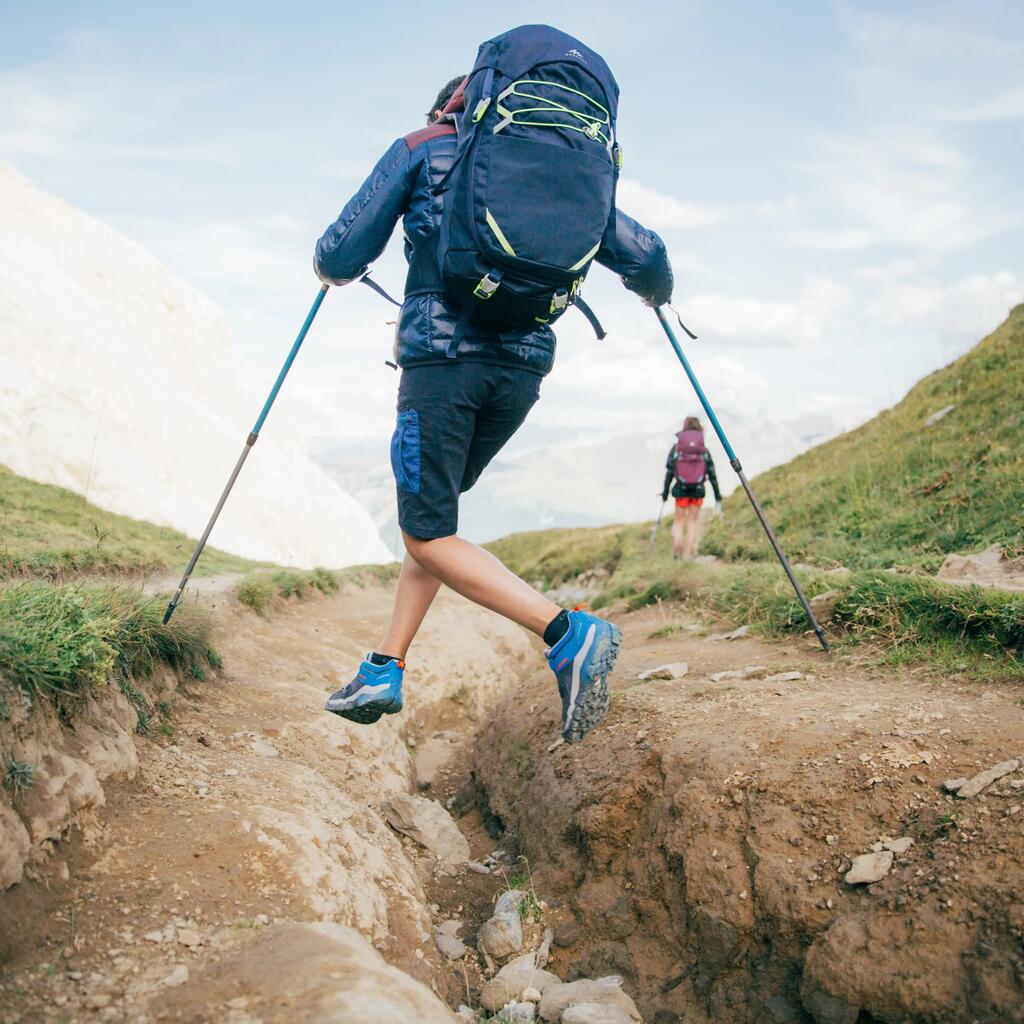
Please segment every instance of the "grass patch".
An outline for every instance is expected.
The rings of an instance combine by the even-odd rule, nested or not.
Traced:
[[[260,615],[265,615],[275,599],[286,600],[293,597],[301,600],[315,593],[327,594],[337,591],[341,584],[341,574],[318,567],[309,571],[285,569],[268,573],[262,572],[252,573],[243,578],[235,588],[235,594],[239,601]]]
[[[101,510],[70,490],[28,480],[0,467],[0,578],[37,577],[56,581],[82,574],[144,574],[183,566],[196,542],[177,531]],[[248,571],[261,564],[211,548],[206,549],[196,571],[197,575]]]
[[[136,589],[108,583],[76,583],[52,584],[39,581],[24,581],[0,588],[0,674],[34,698],[52,699],[64,715],[71,715],[85,697],[110,679],[127,690],[131,701],[135,681],[148,676],[160,665],[200,678],[219,661],[210,649],[210,616],[196,605],[182,606],[168,625],[161,624],[167,597],[148,596]]]
[[[796,573],[809,598],[833,589],[839,591],[833,627],[842,645],[867,640],[879,645],[883,660],[891,664],[931,663],[940,671],[984,678],[1015,678],[1024,671],[1024,595],[972,587],[954,587],[918,571],[900,574],[872,569],[842,575],[824,569],[800,568]],[[807,627],[803,611],[778,563],[758,561],[711,565],[670,561],[665,544],[649,545],[649,527],[630,525],[597,530],[589,549],[597,565],[616,565],[603,590],[590,604],[596,610],[624,599],[631,610],[663,602],[682,602],[697,614],[708,610],[772,636],[803,632]],[[575,568],[574,539],[580,531],[552,530],[504,539],[488,546],[519,575],[539,562],[531,547],[542,553],[549,585]],[[652,638],[669,637],[687,627],[670,623],[653,631]]]

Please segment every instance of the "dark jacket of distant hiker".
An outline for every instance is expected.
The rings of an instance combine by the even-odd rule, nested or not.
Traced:
[[[675,446],[670,450],[666,462],[666,473],[663,485],[662,500],[666,500],[670,490],[674,498],[703,498],[705,494],[705,488],[703,482],[696,484],[689,484],[676,478],[676,463],[677,451]],[[705,464],[705,472],[704,477],[712,486],[716,501],[721,502],[721,497],[716,472],[710,452],[705,449],[703,456]]]
[[[399,218],[403,219],[406,259],[438,228],[444,196],[431,193],[451,166],[456,144],[456,127],[445,120],[395,141],[378,163],[364,184],[317,243],[314,262],[317,274],[325,283],[344,284],[355,279],[382,253]],[[619,211],[613,214],[595,260],[621,276],[626,287],[647,299],[660,294],[671,294],[672,276],[665,246],[659,236]],[[443,294],[421,294],[409,298],[402,307],[396,331],[395,360],[402,367],[445,362],[459,311]],[[457,358],[525,367],[543,376],[552,368],[556,336],[548,326],[525,332],[499,332],[490,327],[471,323],[466,329],[458,347]]]

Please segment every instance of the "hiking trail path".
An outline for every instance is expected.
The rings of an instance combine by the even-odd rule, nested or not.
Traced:
[[[180,687],[173,709],[174,736],[137,737],[138,774],[105,781],[105,806],[92,807],[24,882],[0,897],[0,1021],[262,1022],[451,1023],[460,1002],[476,1007],[489,973],[472,946],[513,876],[535,896],[539,922],[527,916],[521,953],[535,949],[550,928],[548,970],[564,980],[620,975],[646,1022],[741,1022],[1024,1021],[1024,763],[970,799],[947,793],[942,782],[1024,756],[1022,691],[880,666],[865,652],[826,659],[808,637],[786,642],[715,638],[731,628],[667,604],[616,616],[626,634],[606,723],[577,747],[558,743],[558,698],[537,642],[503,620],[443,591],[410,655],[405,712],[366,729],[322,712],[323,701],[373,645],[390,611],[391,587],[346,583],[338,594],[281,605],[262,619],[215,587],[222,675]],[[448,806],[469,845],[471,869],[440,826],[430,836],[434,852],[389,826],[382,805],[414,792]],[[846,884],[851,863],[874,847],[874,884]],[[438,951],[438,929],[469,944],[450,961]],[[619,1020],[614,1016],[567,1014],[566,1021]],[[640,680],[641,672],[665,665],[661,678]]]

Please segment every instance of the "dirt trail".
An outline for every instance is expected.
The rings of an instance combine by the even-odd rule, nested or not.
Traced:
[[[1024,770],[1013,771],[972,800],[945,794],[942,781],[1024,755],[1024,710],[1018,692],[877,669],[864,661],[823,658],[811,643],[711,640],[712,628],[667,605],[621,617],[627,644],[613,679],[612,709],[602,730],[580,747],[557,745],[557,698],[535,642],[503,621],[447,595],[432,612],[412,657],[406,711],[367,730],[320,712],[323,696],[372,644],[390,605],[389,590],[348,584],[341,594],[287,606],[265,620],[218,597],[225,677],[179,692],[172,737],[140,741],[140,776],[107,788],[107,808],[87,818],[34,878],[0,897],[0,947],[14,951],[0,969],[0,1021],[342,1022],[443,1024],[458,1019],[443,1005],[477,1000],[486,976],[471,947],[522,851],[544,919],[526,929],[525,952],[547,926],[556,931],[549,969],[564,979],[620,974],[648,1023],[1024,1022],[1024,815]],[[507,864],[487,874],[446,867],[386,824],[381,801],[418,790],[451,806],[478,862],[501,847]],[[842,881],[853,859],[882,840],[913,838],[876,884],[851,886]],[[458,920],[467,955],[449,966],[438,953],[433,929],[445,920]],[[642,670],[688,662],[686,675],[640,682]],[[709,677],[755,665],[747,677]]]
[[[347,584],[340,595],[290,605],[266,620],[223,600],[216,643],[227,665],[223,678],[179,690],[172,738],[142,740],[137,778],[107,786],[107,807],[83,819],[75,836],[27,882],[1,896],[0,946],[12,955],[0,968],[0,1021],[171,1020],[207,1021],[392,1020],[391,1016],[359,1016],[359,983],[374,1007],[381,987],[388,988],[395,1020],[449,1021],[451,1017],[431,992],[440,974],[422,878],[431,876],[430,865],[409,854],[381,816],[381,800],[413,789],[417,770],[407,741],[429,725],[430,735],[471,733],[479,716],[514,684],[528,645],[520,630],[449,595],[439,602],[417,648],[415,678],[402,719],[387,718],[370,730],[322,712],[324,697],[372,645],[391,606],[388,590]],[[384,968],[374,949],[422,986]]]

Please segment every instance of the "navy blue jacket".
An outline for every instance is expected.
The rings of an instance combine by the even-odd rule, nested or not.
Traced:
[[[432,189],[450,168],[457,138],[453,124],[439,123],[399,139],[388,149],[354,197],[317,243],[313,265],[323,282],[338,286],[358,278],[382,253],[398,220],[402,218],[407,260],[439,225],[444,195],[434,196]],[[612,219],[595,260],[621,276],[626,287],[657,303],[669,301],[672,289],[672,274],[663,240],[620,211]],[[446,352],[455,329],[458,311],[442,294],[418,295],[406,300],[399,316],[395,341],[395,361],[403,367],[446,361]],[[507,334],[471,322],[464,332],[458,350],[457,358],[517,365],[541,374],[549,373],[554,359],[555,335],[549,327]]]

